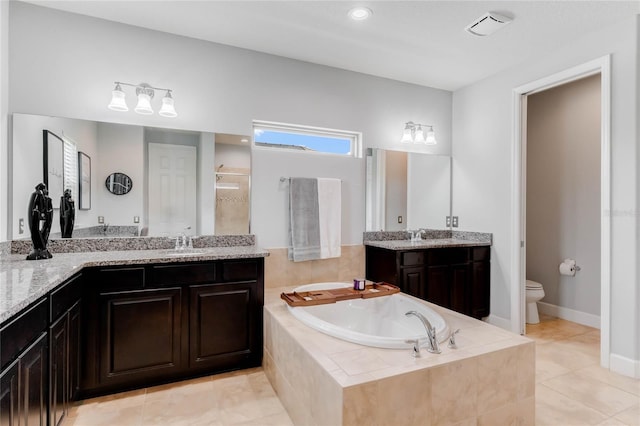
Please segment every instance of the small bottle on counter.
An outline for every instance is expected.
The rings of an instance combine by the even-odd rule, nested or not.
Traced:
[[[361,291],[365,289],[365,285],[366,281],[365,279],[354,279],[353,282],[353,289],[356,290]]]

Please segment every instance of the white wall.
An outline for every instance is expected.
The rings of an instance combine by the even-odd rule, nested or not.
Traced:
[[[9,107],[8,103],[9,81],[9,76],[8,72],[9,64],[9,2],[4,1],[0,1],[0,205],[5,206],[10,206],[9,183],[8,174],[11,170],[10,166],[11,156],[9,149]],[[0,209],[0,242],[7,240],[7,236],[9,232],[9,208],[5,209]]]
[[[30,196],[37,184],[43,181],[43,130],[47,129],[59,136],[66,136],[76,143],[78,151],[84,152],[93,159],[97,158],[97,127],[95,122],[25,114],[14,114],[12,120],[13,136],[12,158],[13,170],[11,211],[8,211],[13,239],[30,238],[28,225],[27,208]],[[76,203],[76,217],[74,229],[95,225],[95,212],[93,208],[97,203],[95,195],[96,185],[94,175],[92,179],[92,210],[79,210],[77,191],[73,191],[72,196]],[[51,234],[60,232],[58,209],[55,209]],[[19,234],[19,222],[20,218],[24,219],[23,233]]]
[[[611,259],[611,350],[615,357],[635,366],[640,376],[640,299],[638,285],[638,156],[638,21],[637,17],[594,33],[586,35],[565,46],[555,46],[553,51],[543,57],[532,58],[525,63],[455,92],[453,114],[454,143],[453,148],[453,214],[459,216],[461,229],[493,232],[491,280],[491,314],[504,318],[510,318],[511,261],[510,244],[514,237],[511,233],[512,205],[512,183],[513,117],[513,89],[525,84],[611,53],[612,64],[611,127],[611,212],[604,212],[611,215]]]
[[[601,99],[600,75],[596,75],[528,96],[527,107],[527,137],[526,276],[543,284],[545,295],[543,302],[600,317],[600,143]],[[574,258],[581,269],[575,276],[560,275],[558,269],[560,261],[566,258]]]
[[[406,121],[426,122],[434,125],[438,140],[437,147],[415,148],[422,151],[448,155],[451,151],[451,92],[424,87],[163,33],[44,8],[13,1],[10,6],[10,25],[11,58],[10,111],[195,130],[236,134],[251,134],[254,119],[357,131],[362,132],[365,147],[396,148]],[[277,186],[279,176],[301,175],[297,165],[285,161],[286,155],[255,154],[253,158],[252,229],[261,245],[268,247],[283,247],[286,230],[273,228],[272,222],[282,220],[283,211],[277,199],[282,195]],[[106,108],[115,79],[133,83],[143,82],[173,89],[178,118],[173,119],[110,111]],[[330,168],[316,169],[316,176],[326,176],[328,172],[348,178],[343,216],[344,243],[360,244],[364,228],[364,158],[351,161],[331,161]],[[127,91],[128,100],[132,104],[133,92]],[[271,163],[259,164],[274,157]]]
[[[142,223],[138,224],[142,227],[147,226],[142,219],[144,210],[143,201],[145,192],[144,183],[146,179],[144,153],[144,129],[138,126],[124,125],[109,123],[98,123],[98,161],[92,162],[92,188],[94,179],[97,185],[96,197],[91,197],[98,202],[91,210],[96,220],[91,225],[98,225],[97,216],[104,216],[104,224],[117,225],[128,225],[135,226],[134,216],[140,216]],[[132,181],[132,187],[129,193],[121,195],[115,195],[108,191],[105,183],[108,176],[116,172],[120,172],[129,176]]]

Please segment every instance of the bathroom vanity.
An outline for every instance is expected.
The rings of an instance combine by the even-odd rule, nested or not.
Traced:
[[[417,241],[403,240],[377,241],[365,241],[366,251],[366,278],[373,281],[383,281],[396,285],[404,292],[444,307],[478,319],[490,315],[490,241],[460,239],[456,238],[437,238]]]
[[[59,425],[65,415],[71,400],[207,374],[262,365],[264,258],[269,253],[250,246],[205,248],[195,253],[176,254],[166,250],[157,250],[56,254],[54,260],[28,262],[15,255],[0,263],[3,282],[0,306],[0,410],[1,424],[19,424]]]

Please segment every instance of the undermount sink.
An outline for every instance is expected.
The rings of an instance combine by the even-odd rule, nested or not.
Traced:
[[[203,250],[198,250],[188,249],[186,250],[181,251],[175,250],[171,250],[166,254],[169,256],[183,257],[184,256],[192,256],[201,255],[205,253]]]

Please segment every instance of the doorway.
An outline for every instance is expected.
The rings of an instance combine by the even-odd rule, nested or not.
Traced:
[[[512,247],[511,330],[525,334],[525,282],[527,278],[527,214],[527,124],[529,96],[563,85],[595,75],[599,75],[601,80],[600,89],[600,150],[599,179],[601,191],[598,204],[600,229],[600,248],[599,252],[600,270],[599,278],[600,286],[600,312],[599,327],[601,331],[600,353],[601,365],[608,368],[610,347],[609,335],[610,267],[610,219],[608,214],[610,207],[610,150],[609,139],[610,117],[609,111],[610,87],[610,58],[607,56],[514,89],[514,113],[513,188],[514,207],[512,217],[513,234]]]

